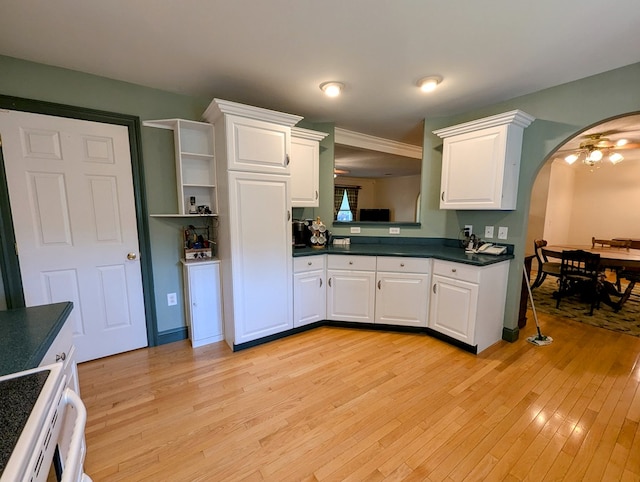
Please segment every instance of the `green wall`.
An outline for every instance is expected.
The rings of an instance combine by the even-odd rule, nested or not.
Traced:
[[[461,225],[473,224],[477,232],[487,225],[509,227],[509,243],[514,244],[516,259],[511,263],[505,325],[508,329],[516,329],[520,288],[531,188],[536,175],[550,153],[567,138],[604,119],[640,110],[640,63],[455,116],[431,119],[425,112],[422,201],[422,222],[420,227],[402,228],[402,236],[457,238]],[[430,132],[436,129],[519,108],[537,118],[524,132],[517,211],[439,211],[441,155],[437,148],[442,141]],[[0,94],[8,95],[134,115],[142,120],[180,117],[197,120],[211,100],[179,95],[91,75],[0,56]],[[181,268],[179,264],[181,220],[153,218],[149,221],[157,314],[159,333],[184,327]],[[142,132],[142,149],[147,200],[150,213],[174,212],[176,208],[175,172],[171,132],[143,127]],[[320,182],[320,208],[303,211],[305,217],[318,215],[328,224],[333,216],[333,125],[329,123],[317,124],[305,123],[305,127],[331,133],[321,143]],[[361,236],[388,235],[387,228],[362,228]],[[175,291],[180,299],[177,306],[167,307],[165,295]],[[334,227],[333,234],[349,236],[349,228]]]

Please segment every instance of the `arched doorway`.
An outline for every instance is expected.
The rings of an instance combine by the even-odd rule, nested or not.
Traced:
[[[604,120],[588,127],[565,141],[549,156],[547,162],[541,168],[533,185],[528,224],[526,254],[534,254],[534,239],[545,239],[550,245],[591,246],[592,237],[603,239],[625,238],[637,240],[636,246],[640,246],[640,113],[635,112]],[[585,316],[579,305],[561,312],[550,309],[551,314],[579,319],[584,322],[620,331],[628,331],[631,320],[633,326],[638,325],[633,321],[640,318],[640,302],[614,313],[610,306],[591,317]],[[537,307],[555,307],[555,301],[550,299],[557,277],[548,276],[544,284],[534,290],[534,297]],[[538,264],[534,258],[531,278],[535,280]],[[607,326],[610,319],[613,324],[619,316],[619,325]],[[633,291],[640,294],[640,286],[636,285]]]

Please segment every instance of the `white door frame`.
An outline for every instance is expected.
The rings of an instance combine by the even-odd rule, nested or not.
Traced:
[[[144,170],[141,153],[141,127],[140,120],[137,116],[115,113],[21,98],[0,95],[0,108],[10,110],[119,125],[127,127],[129,138],[136,217],[139,243],[143,294],[146,317],[147,338],[149,346],[156,346],[158,342],[157,320],[154,299],[153,275],[151,261],[147,203],[144,188]],[[6,177],[4,170],[4,160],[0,149],[1,168],[0,173],[0,234],[0,263],[7,296],[7,305],[8,309],[24,307],[25,303],[19,267],[18,257],[15,251],[15,240],[11,215]]]

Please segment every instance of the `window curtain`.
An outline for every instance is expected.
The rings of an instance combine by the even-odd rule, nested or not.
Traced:
[[[358,203],[358,192],[361,186],[334,186],[334,219],[337,219],[338,214],[341,205],[345,190],[346,190],[347,194],[347,199],[349,203],[350,210],[354,221],[356,220],[357,207]]]

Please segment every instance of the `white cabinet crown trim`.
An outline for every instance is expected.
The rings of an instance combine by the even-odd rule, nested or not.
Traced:
[[[230,114],[270,122],[281,125],[291,127],[298,123],[304,117],[295,115],[247,105],[237,103],[215,98],[203,113],[203,118],[209,122],[214,123],[224,114]]]
[[[445,138],[474,131],[481,129],[510,124],[524,128],[530,125],[536,118],[520,110],[514,110],[508,112],[468,122],[433,131],[433,133],[441,138]]]

